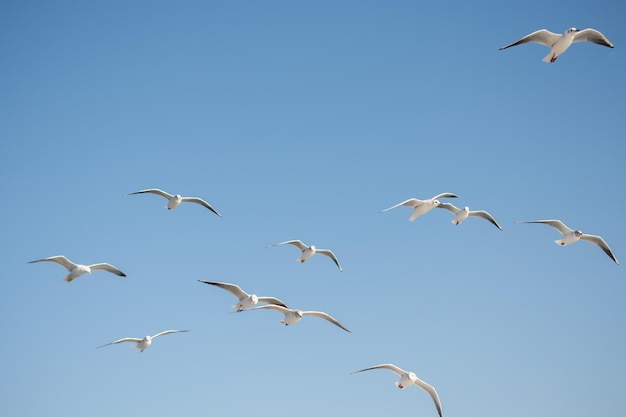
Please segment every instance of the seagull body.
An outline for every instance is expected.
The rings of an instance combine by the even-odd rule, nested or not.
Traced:
[[[127,276],[122,271],[110,264],[106,263],[101,263],[86,265],[77,264],[69,260],[64,256],[54,256],[28,262],[31,263],[46,261],[54,262],[62,266],[68,270],[69,274],[65,277],[64,276],[65,281],[70,282],[75,279],[86,273],[91,274],[93,270],[104,270],[123,277]]]
[[[211,205],[202,199],[195,197],[183,197],[179,194],[173,195],[159,189],[146,189],[135,192],[128,194],[131,195],[146,193],[149,193],[158,195],[164,197],[169,201],[165,207],[169,210],[172,210],[179,206],[183,202],[188,202],[200,204],[210,210],[217,215],[222,216]]]
[[[125,342],[129,342],[136,343],[134,347],[142,352],[146,349],[151,346],[152,342],[155,338],[169,334],[181,332],[187,332],[190,330],[168,330],[156,334],[152,336],[146,336],[143,338],[124,338],[96,347],[99,348],[113,344],[117,344]]]
[[[277,243],[271,246],[287,244],[293,245],[300,249],[302,253],[300,257],[295,261],[303,263],[317,253],[330,257],[335,263],[338,267],[341,272],[342,268],[337,258],[334,253],[330,250],[326,249],[321,249],[317,248],[313,245],[309,246],[305,244],[299,240],[292,240],[288,241]]]
[[[450,203],[440,203],[439,208],[445,209],[449,211],[455,215],[455,217],[452,221],[453,224],[457,225],[461,223],[465,220],[470,216],[482,218],[490,222],[494,225],[499,229],[502,230],[502,228],[491,214],[483,210],[474,211],[470,211],[469,207],[459,208]]]
[[[228,283],[199,280],[200,282],[221,288],[229,292],[237,298],[238,302],[232,306],[238,312],[255,305],[260,302],[263,302],[269,304],[273,304],[288,308],[288,306],[279,299],[272,297],[259,297],[254,294],[248,294],[237,285]]]
[[[606,241],[600,236],[585,234],[580,230],[574,230],[569,228],[561,220],[537,220],[533,221],[525,221],[520,223],[535,223],[546,224],[556,229],[563,235],[561,239],[555,240],[556,244],[563,246],[574,243],[581,239],[588,241],[597,245],[617,264],[619,263]]]
[[[395,373],[400,376],[400,380],[395,383],[397,387],[401,389],[411,385],[415,385],[421,388],[429,394],[434,402],[440,417],[443,417],[442,406],[438,395],[434,387],[421,380],[412,372],[408,372],[392,364],[380,364],[350,373],[352,374],[374,369],[387,369]]]
[[[437,207],[441,204],[439,199],[446,198],[458,198],[458,196],[454,194],[450,193],[443,193],[435,196],[429,199],[425,200],[421,200],[414,198],[409,199],[395,205],[386,209],[381,210],[382,213],[400,206],[407,206],[413,208],[414,210],[412,214],[409,218],[409,221],[414,221],[418,217]]]
[[[530,42],[541,44],[551,48],[550,53],[542,60],[545,62],[553,62],[570,47],[572,43],[582,42],[586,41],[613,48],[613,44],[600,32],[594,29],[588,28],[583,30],[579,30],[575,28],[570,28],[562,34],[553,33],[545,29],[538,30],[530,34],[515,42],[501,48],[501,50],[514,46]]]
[[[305,311],[293,309],[273,304],[267,304],[261,306],[250,308],[245,311],[264,309],[270,309],[275,310],[284,314],[284,319],[279,321],[287,325],[292,325],[296,324],[305,316],[312,316],[324,319],[346,331],[351,332],[347,328],[334,318],[325,312],[313,311]]]

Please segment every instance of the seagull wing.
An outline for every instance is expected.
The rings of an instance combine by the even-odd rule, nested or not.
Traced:
[[[433,200],[444,198],[459,198],[458,196],[452,193],[445,192],[447,193],[442,193],[435,196],[430,199]]]
[[[328,256],[329,257],[333,260],[338,267],[341,272],[342,270],[342,268],[336,256],[331,250],[325,249],[317,249],[316,252],[317,253]]]
[[[605,240],[602,237],[594,235],[584,234],[579,238],[588,241],[595,244],[601,248],[616,264],[620,264],[619,263],[612,251]]]
[[[404,374],[408,373],[408,372],[392,364],[379,364],[381,365],[377,365],[352,372],[351,374],[376,369],[387,369],[401,376]]]
[[[190,330],[167,330],[162,332],[160,332],[150,337],[153,339],[154,339],[161,336],[170,334],[174,333],[183,332],[187,332]]]
[[[559,231],[562,235],[564,235],[573,231],[573,230],[566,226],[562,221],[558,220],[537,220],[533,221],[525,221],[520,223],[533,223],[546,224],[554,228]]]
[[[479,217],[489,221],[499,229],[502,230],[502,228],[491,214],[483,210],[478,210],[476,211],[471,211],[469,212],[469,216]]]
[[[285,244],[289,244],[293,245],[297,247],[302,251],[306,250],[309,247],[302,242],[303,241],[297,240],[290,240],[288,241],[281,242],[273,245],[272,246],[282,245]]]
[[[541,29],[530,34],[526,36],[515,42],[498,49],[500,50],[526,43],[532,42],[541,44],[550,47],[563,35],[556,34],[549,31],[545,29]]]
[[[52,257],[44,258],[39,260],[31,261],[28,263],[33,263],[45,261],[49,261],[54,262],[62,266],[68,270],[69,271],[70,271],[78,266],[78,265],[70,261],[64,256],[54,256]]]
[[[115,274],[119,276],[125,277],[127,275],[126,274],[122,272],[122,271],[110,264],[106,263],[100,263],[96,264],[89,265],[89,267],[93,270],[104,270]]]
[[[145,193],[149,193],[158,195],[163,197],[169,200],[170,199],[174,197],[174,196],[162,190],[158,189],[146,189],[135,192],[128,194],[131,195]]]
[[[385,212],[400,206],[407,206],[415,208],[424,203],[423,201],[415,198],[411,198],[386,209],[380,210],[380,212]]]
[[[211,205],[202,199],[201,198],[193,197],[183,197],[181,202],[190,202],[199,204],[205,207],[215,213],[216,215],[221,216],[221,214],[216,211]]]
[[[277,304],[265,304],[267,305],[258,306],[242,310],[245,311],[264,309],[271,309],[282,313],[286,315],[288,312],[292,311],[291,309]]]
[[[334,324],[339,327],[348,332],[350,332],[350,330],[349,330],[338,321],[328,314],[324,312],[314,311],[302,311],[303,316],[307,315],[316,317],[324,319]]]
[[[123,338],[118,340],[96,347],[99,348],[110,345],[115,344],[126,342],[132,342],[137,343],[141,342],[142,339],[140,338]]]
[[[415,384],[424,390],[430,395],[434,402],[440,417],[443,417],[443,415],[441,403],[438,394],[433,386],[430,385],[423,381],[418,378],[417,378],[415,382]]]
[[[281,300],[274,297],[258,297],[258,302],[263,302],[269,304],[280,306],[284,307],[288,309],[290,307],[283,302]]]
[[[440,205],[436,207],[439,208],[445,209],[456,215],[460,210],[460,209],[450,203],[440,203]]]
[[[573,43],[586,41],[589,42],[613,48],[614,46],[602,33],[594,29],[588,28],[576,33],[573,40]]]
[[[213,282],[209,281],[199,280],[200,282],[218,287],[223,289],[229,292],[238,299],[240,300],[249,296],[250,295],[243,290],[237,285],[229,283],[219,282]]]

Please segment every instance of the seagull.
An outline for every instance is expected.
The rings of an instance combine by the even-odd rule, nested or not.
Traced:
[[[474,211],[470,211],[468,206],[461,209],[457,207],[450,203],[440,203],[439,208],[445,209],[449,211],[455,215],[455,217],[452,221],[453,224],[457,225],[461,223],[470,216],[482,218],[489,221],[499,229],[502,230],[502,228],[491,214],[483,210]]]
[[[221,288],[229,292],[238,299],[238,303],[232,306],[238,312],[250,307],[251,307],[259,302],[278,305],[287,308],[289,307],[279,299],[272,297],[259,297],[254,294],[248,294],[237,285],[229,283],[198,280],[200,282]]]
[[[104,270],[123,277],[127,276],[122,271],[110,264],[106,263],[100,263],[88,265],[83,265],[74,263],[66,258],[65,256],[54,256],[37,260],[31,261],[28,263],[33,263],[45,261],[49,261],[57,263],[67,269],[70,273],[65,277],[64,276],[65,281],[70,282],[75,279],[86,273],[91,274],[93,270]]]
[[[273,304],[268,304],[251,308],[244,311],[264,309],[271,309],[283,313],[285,317],[280,322],[286,325],[293,325],[297,323],[305,316],[312,316],[324,319],[334,324],[344,330],[350,332],[348,329],[330,315],[324,312],[314,311],[305,311],[293,309]]]
[[[408,206],[413,208],[414,210],[412,214],[409,218],[409,221],[414,221],[418,217],[426,213],[432,209],[440,205],[439,199],[444,198],[458,198],[458,196],[454,194],[450,193],[443,193],[435,196],[429,199],[425,200],[421,200],[414,198],[409,199],[386,209],[380,210],[380,212],[385,212],[394,208],[401,206]]]
[[[563,235],[562,239],[555,240],[556,244],[563,246],[574,243],[581,239],[588,241],[597,245],[617,264],[619,263],[606,241],[600,236],[585,234],[580,230],[574,230],[569,228],[561,220],[537,220],[533,221],[524,221],[520,223],[539,223],[546,224],[553,227]]]
[[[205,201],[197,197],[183,197],[179,194],[173,195],[159,189],[146,189],[135,192],[128,194],[131,195],[145,193],[149,193],[158,195],[163,197],[168,200],[166,207],[168,210],[172,210],[179,206],[183,202],[188,202],[200,204],[210,210],[217,215],[222,216],[212,206]]]
[[[434,402],[440,417],[443,417],[442,406],[438,395],[434,387],[421,380],[412,372],[408,372],[392,364],[380,364],[352,372],[352,374],[374,369],[387,369],[399,375],[400,375],[400,380],[395,383],[398,388],[402,389],[413,384],[418,386],[424,390],[430,395]]]
[[[132,342],[136,344],[134,347],[138,349],[142,352],[146,349],[151,346],[153,339],[162,336],[173,333],[183,332],[187,332],[190,330],[168,330],[156,334],[152,336],[146,336],[143,338],[124,338],[105,344],[96,348],[101,348],[105,346],[126,342]]]
[[[583,30],[579,30],[575,28],[570,28],[562,34],[553,33],[545,29],[538,30],[509,45],[498,49],[501,50],[514,46],[530,42],[538,43],[551,48],[550,53],[542,60],[549,63],[553,62],[563,53],[569,48],[572,43],[583,42],[585,41],[613,48],[614,46],[602,33],[594,29],[588,28]]]
[[[295,246],[302,251],[302,255],[295,261],[303,263],[317,253],[330,257],[335,263],[338,267],[341,272],[342,268],[337,258],[334,253],[330,250],[326,249],[317,249],[314,245],[308,246],[299,240],[291,240],[288,241],[277,243],[271,246],[274,246],[286,244],[290,244]]]

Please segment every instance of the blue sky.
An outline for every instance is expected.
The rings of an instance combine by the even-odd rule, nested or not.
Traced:
[[[625,6],[619,2],[528,2],[516,8],[489,1],[445,3],[347,1],[343,2],[31,2],[0,4],[0,113],[0,171],[4,190],[3,223],[4,278],[0,282],[0,318],[4,335],[0,350],[0,414],[14,416],[206,415],[247,414],[386,416],[398,414],[437,416],[429,395],[414,387],[397,390],[393,373],[381,369],[350,376],[357,369],[388,362],[412,371],[437,388],[446,416],[623,416],[625,359],[624,265],[615,265],[600,249],[584,241],[564,248],[552,243],[560,235],[548,226],[517,224],[524,220],[556,218],[587,233],[604,236],[619,260],[626,261],[626,226],[618,214],[623,210],[624,144]],[[322,320],[306,317],[296,326],[283,327],[280,313],[269,311],[232,313],[233,296],[198,279],[236,283],[251,293],[274,296],[299,309],[327,311],[353,331],[349,334]],[[576,43],[552,65],[541,62],[548,48],[530,43],[498,52],[498,48],[542,27],[559,33],[571,27],[600,29],[615,45],[615,49]],[[445,191],[460,195],[454,204],[488,211],[504,226],[502,231],[477,218],[454,227],[450,213],[437,209],[410,223],[410,208],[378,211],[411,197],[428,198]],[[123,279],[100,271],[66,284],[59,265],[28,261],[61,254],[78,263],[111,262],[129,275]],[[207,199],[224,217],[190,203],[168,212],[160,196],[127,194],[147,187]],[[266,247],[291,238],[334,250],[345,271],[320,255],[298,265],[295,247]],[[142,354],[125,344],[94,348],[121,337],[141,337],[168,329],[187,329],[191,332],[161,337]]]

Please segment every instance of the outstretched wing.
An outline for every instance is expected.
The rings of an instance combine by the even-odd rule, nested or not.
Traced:
[[[216,215],[221,216],[221,214],[216,211],[211,205],[202,199],[201,198],[193,197],[183,197],[181,202],[187,202],[196,203],[201,205],[205,207],[215,213]]]
[[[458,196],[452,193],[445,192],[437,195],[431,198],[431,200],[434,200],[444,198],[459,198]]]
[[[619,263],[606,241],[602,237],[594,235],[582,234],[580,238],[581,239],[591,242],[597,245],[617,264]]]
[[[124,273],[120,270],[112,265],[107,263],[100,263],[96,264],[89,265],[89,267],[93,270],[104,270],[115,274],[119,276],[126,277],[126,274]]]
[[[316,253],[317,253],[328,256],[329,257],[333,260],[338,267],[341,272],[342,270],[342,268],[335,254],[331,251],[327,249],[316,249]]]
[[[126,342],[131,342],[138,343],[143,339],[137,338],[123,338],[118,340],[96,347],[99,348],[110,345],[115,344]]]
[[[379,211],[381,212],[385,212],[400,206],[407,206],[415,208],[424,203],[423,201],[415,198],[411,198],[404,201],[388,208]]]
[[[261,302],[265,303],[279,306],[287,308],[290,308],[286,304],[279,299],[274,297],[258,297],[258,301]]]
[[[223,289],[229,292],[238,299],[247,298],[249,295],[237,285],[229,283],[219,282],[214,282],[201,280],[197,280],[200,282],[218,287]]]
[[[145,193],[149,193],[158,195],[163,197],[169,200],[170,199],[174,197],[174,196],[160,189],[145,189],[136,192],[130,193],[128,194],[131,195]]]
[[[28,263],[33,263],[45,261],[49,261],[54,262],[62,266],[68,270],[69,271],[77,267],[78,265],[70,261],[64,256],[52,256],[54,257],[50,257],[37,260],[31,261]]]
[[[293,245],[297,247],[302,251],[306,250],[309,247],[302,242],[303,241],[297,240],[290,240],[288,241],[281,242],[273,245],[272,246],[282,245],[285,244],[289,244]]]
[[[348,332],[351,332],[347,328],[334,318],[328,314],[324,312],[314,311],[302,311],[302,316],[308,315],[324,319],[334,324],[344,330]]]
[[[514,46],[530,42],[537,43],[550,47],[563,35],[556,34],[549,31],[545,29],[541,29],[530,34],[524,37],[517,41],[498,49],[501,50]]]
[[[439,206],[436,207],[439,208],[445,209],[452,213],[456,215],[460,210],[460,209],[450,203],[440,203]]]
[[[562,221],[558,220],[537,220],[533,221],[524,221],[520,223],[531,223],[546,224],[554,228],[559,231],[562,235],[564,235],[573,231],[573,230],[566,226]]]
[[[614,46],[602,33],[594,29],[588,28],[576,33],[573,40],[574,43],[579,42],[583,42],[585,41],[613,48]]]
[[[502,228],[491,214],[483,210],[478,210],[476,211],[471,211],[469,212],[469,216],[479,217],[484,219],[490,222],[494,225],[499,229],[502,230]]]
[[[415,380],[415,384],[417,385],[424,390],[430,395],[434,402],[440,417],[443,417],[443,415],[441,403],[438,394],[433,386],[430,385],[423,381],[418,378]]]
[[[162,332],[161,332],[154,335],[150,338],[154,339],[161,336],[170,334],[174,333],[183,332],[187,332],[190,330],[167,330]]]
[[[350,374],[376,369],[387,369],[399,375],[400,376],[404,374],[409,373],[393,364],[381,364],[355,371]]]

